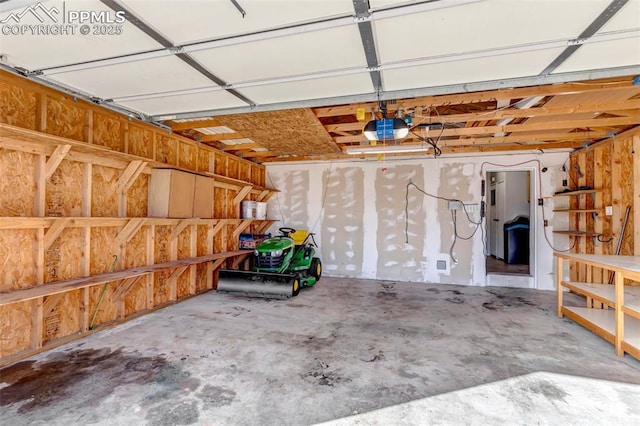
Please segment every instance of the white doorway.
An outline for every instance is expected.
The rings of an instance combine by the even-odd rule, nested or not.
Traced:
[[[532,227],[532,185],[531,172],[527,170],[515,170],[513,171],[492,171],[487,173],[488,190],[487,217],[487,274],[497,274],[530,275],[533,254],[531,249],[533,240]]]

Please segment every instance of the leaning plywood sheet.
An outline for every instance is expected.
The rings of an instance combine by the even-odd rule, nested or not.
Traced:
[[[272,151],[287,155],[307,155],[333,153],[341,152],[335,143],[310,109],[294,109],[290,110],[219,116],[215,118],[222,124],[232,128],[246,137]]]
[[[36,127],[36,93],[26,88],[10,84],[2,79],[0,81],[0,122],[34,130]]]
[[[34,177],[35,163],[36,156],[31,154],[0,149],[0,195],[0,216],[32,216],[34,211],[34,195],[35,181]]]

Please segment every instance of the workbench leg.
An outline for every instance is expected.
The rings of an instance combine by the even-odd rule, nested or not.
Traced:
[[[564,317],[563,316],[562,312],[563,298],[563,290],[562,286],[563,276],[563,259],[559,257],[556,257],[556,261],[557,269],[556,274],[557,296],[557,313],[560,318]]]
[[[615,326],[615,344],[616,354],[619,356],[623,356],[624,352],[622,348],[622,343],[624,339],[624,314],[623,310],[624,300],[624,275],[618,270],[615,275]]]

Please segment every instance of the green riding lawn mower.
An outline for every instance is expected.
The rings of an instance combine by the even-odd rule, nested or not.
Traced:
[[[320,280],[322,269],[321,259],[315,257],[317,246],[313,234],[306,231],[285,227],[279,229],[280,235],[265,240],[258,244],[254,253],[252,271],[220,269],[217,291],[222,292],[269,298],[288,298],[297,296],[302,287],[310,287]]]

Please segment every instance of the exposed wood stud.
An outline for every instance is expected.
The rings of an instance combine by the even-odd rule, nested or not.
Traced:
[[[70,218],[60,218],[54,220],[53,224],[48,230],[44,236],[44,249],[45,251],[49,249],[53,243],[60,235],[64,230],[67,225],[71,220]]]
[[[252,186],[244,186],[238,193],[233,200],[233,205],[237,205],[242,201],[243,201],[252,189]]]

